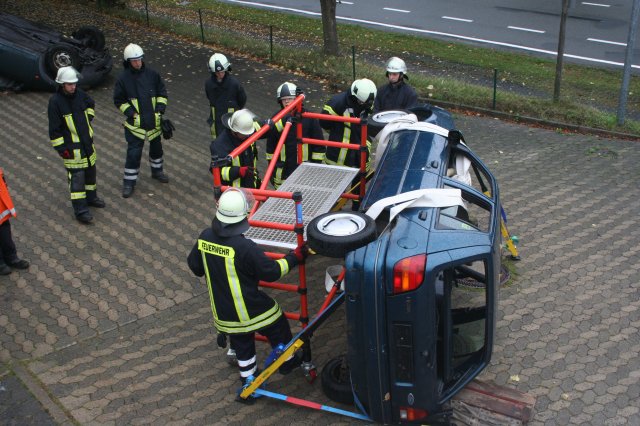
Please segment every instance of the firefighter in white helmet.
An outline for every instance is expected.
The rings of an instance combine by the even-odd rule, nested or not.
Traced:
[[[214,325],[219,333],[229,336],[231,347],[236,353],[240,377],[243,385],[247,385],[258,374],[255,341],[256,332],[266,337],[274,349],[280,344],[286,345],[292,338],[291,328],[278,303],[259,288],[259,280],[274,282],[287,274],[307,257],[308,251],[304,245],[278,260],[270,259],[257,244],[243,235],[249,228],[248,215],[251,208],[251,195],[248,191],[237,188],[229,188],[220,197],[215,216],[210,227],[202,231],[187,258],[188,266],[196,276],[206,277],[214,319]],[[302,357],[297,353],[278,368],[281,374],[287,374],[300,365]],[[253,396],[247,400],[237,399],[243,402],[253,402]],[[227,346],[223,338],[220,346]]]
[[[258,126],[255,121],[255,115],[247,109],[241,109],[231,113],[227,113],[222,116],[223,129],[216,139],[211,142],[210,149],[212,166],[214,161],[226,158],[229,154],[255,132]],[[236,157],[232,159],[232,163],[224,166],[220,168],[221,174],[222,184],[235,187],[254,188],[258,188],[260,184],[257,167],[257,150],[254,142],[253,146],[246,149]]]
[[[284,181],[298,166],[298,145],[296,124],[292,124],[281,150],[270,182],[277,189]],[[267,133],[266,154],[267,161],[271,161],[287,121],[292,121],[294,114],[288,114],[277,122],[271,124],[269,132]],[[301,93],[295,84],[286,81],[276,89],[276,98],[281,110],[293,102],[297,95]],[[321,163],[324,159],[325,146],[319,145],[311,145],[306,143],[301,145],[302,151],[302,161]],[[305,117],[301,119],[303,138],[325,139],[318,120]]]
[[[397,57],[391,57],[386,64],[386,75],[388,82],[378,88],[378,93],[374,105],[374,112],[389,110],[404,110],[412,107],[417,104],[417,95],[415,91],[405,80],[409,79],[405,62],[401,59]]]
[[[371,80],[365,78],[354,80],[349,90],[333,96],[325,105],[322,112],[329,115],[358,118],[370,114],[376,97],[377,89],[375,85]],[[359,125],[334,121],[322,120],[320,125],[329,132],[328,140],[340,142],[347,144],[360,144],[361,133]],[[360,151],[343,148],[327,147],[324,163],[334,165],[356,167],[360,167]],[[370,147],[368,143],[367,154],[367,170],[369,166],[369,155]]]
[[[95,102],[87,93],[77,86],[79,79],[79,73],[71,66],[59,68],[55,81],[59,85],[55,94],[51,96],[48,106],[49,134],[52,145],[62,160],[67,173],[71,201],[75,217],[79,221],[83,223],[89,223],[94,219],[88,207],[105,208],[105,202],[98,197],[96,189],[96,153],[94,145],[92,121],[95,114]]]
[[[126,46],[124,50],[123,70],[118,77],[114,89],[114,102],[116,106],[125,116],[124,127],[124,133],[127,144],[127,152],[124,170],[122,197],[127,198],[132,195],[138,178],[143,148],[145,140],[149,140],[149,160],[151,171],[151,177],[162,183],[168,183],[169,179],[164,172],[164,162],[161,136],[162,132],[161,128],[162,116],[165,112],[167,105],[167,91],[161,76],[154,70],[148,67],[143,59],[144,53],[140,46],[132,43]]]
[[[247,100],[246,94],[244,88],[236,78],[230,74],[231,68],[231,64],[225,55],[218,53],[214,53],[210,58],[208,62],[208,67],[211,74],[209,78],[205,81],[205,93],[210,105],[210,113],[207,121],[210,127],[211,136],[211,140],[215,139],[223,130],[222,116],[227,113],[232,113],[237,110],[244,108]]]

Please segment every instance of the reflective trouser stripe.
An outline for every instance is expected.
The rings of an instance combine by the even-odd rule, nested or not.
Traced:
[[[163,157],[156,159],[149,159],[150,165],[151,168],[156,169],[162,169],[163,167]]]
[[[136,181],[138,177],[139,172],[139,168],[137,169],[131,169],[125,168],[124,171],[124,179],[127,180]]]

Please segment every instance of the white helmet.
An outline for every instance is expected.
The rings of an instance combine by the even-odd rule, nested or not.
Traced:
[[[78,76],[78,72],[71,66],[66,66],[58,69],[57,75],[55,81],[60,84],[67,83],[77,83],[79,80]]]
[[[388,60],[388,61],[386,65],[386,71],[389,73],[400,73],[404,74],[407,72],[407,68],[405,62],[401,59],[397,57],[393,57]]]
[[[370,80],[366,78],[358,79],[353,82],[351,86],[351,95],[355,97],[358,101],[364,104],[367,103],[372,103],[375,99],[377,93],[377,89],[374,83]]]
[[[248,196],[245,191],[244,191],[239,188],[229,188],[220,196],[217,207],[216,218],[221,222],[225,224],[233,224],[243,221],[248,215],[251,208],[251,204]]]
[[[222,118],[224,124],[225,120],[227,127],[234,132],[236,132],[246,136],[249,136],[255,132],[254,123],[254,114],[247,109],[242,109],[237,111],[232,114],[225,114]]]
[[[214,53],[210,58],[208,64],[209,68],[211,72],[230,71],[231,69],[231,65],[225,55],[218,53]]]
[[[124,60],[127,61],[133,59],[140,59],[143,57],[144,53],[142,49],[139,45],[131,43],[125,47],[123,57],[124,55]]]
[[[279,102],[282,98],[289,97],[295,97],[296,95],[297,86],[295,84],[288,82],[286,82],[282,84],[277,88],[277,99]]]

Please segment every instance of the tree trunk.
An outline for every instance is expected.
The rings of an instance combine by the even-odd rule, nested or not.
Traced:
[[[336,0],[320,0],[321,6],[323,30],[324,52],[326,54],[337,56],[339,52],[336,17]]]

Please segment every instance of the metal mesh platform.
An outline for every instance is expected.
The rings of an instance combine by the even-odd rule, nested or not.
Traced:
[[[305,241],[306,239],[306,226],[314,217],[329,211],[339,198],[342,193],[346,191],[357,174],[359,169],[346,167],[309,163],[302,163],[285,181],[277,191],[290,192],[302,192],[303,221],[305,226]],[[270,198],[261,205],[250,219],[283,224],[295,224],[295,204],[291,199]],[[256,227],[251,227],[244,235],[258,244],[292,249],[297,246],[296,236],[294,232]]]

